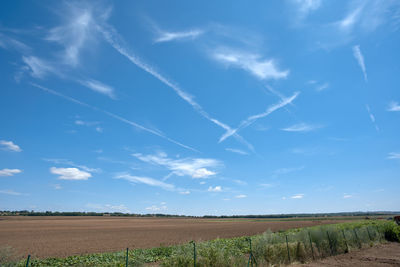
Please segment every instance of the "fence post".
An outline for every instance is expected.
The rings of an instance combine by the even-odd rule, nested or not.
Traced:
[[[330,232],[326,231],[328,239],[330,250],[330,255],[333,256],[333,250],[331,240],[329,234],[329,233]]]
[[[291,262],[289,248],[288,243],[288,239],[287,235],[285,235],[287,248],[288,257],[289,263]]]
[[[361,241],[359,240],[356,230],[356,228],[353,228],[354,233],[357,241],[358,241],[359,245],[359,249],[363,248],[362,247]]]
[[[308,234],[311,248],[313,260],[315,260],[313,247],[312,242],[311,236],[309,231],[308,230]]]
[[[30,266],[29,265],[29,263],[31,255],[28,255],[26,263],[26,267]]]
[[[373,241],[370,234],[368,227],[367,225],[366,228],[370,241],[372,241],[373,243]]]
[[[192,266],[196,267],[196,245],[194,241],[189,242],[193,244],[193,253],[194,265]]]
[[[128,267],[129,257],[129,255],[128,254],[129,250],[130,249],[126,248],[126,267]]]
[[[342,228],[342,232],[344,240],[346,247],[347,250],[344,252],[347,253],[349,252],[349,249],[346,237],[345,236],[344,230]]]
[[[253,266],[253,261],[257,266],[257,263],[254,256],[252,252],[252,245],[251,238],[248,238],[249,242],[250,249],[250,253],[248,263],[248,265],[246,266],[250,267],[248,266]]]

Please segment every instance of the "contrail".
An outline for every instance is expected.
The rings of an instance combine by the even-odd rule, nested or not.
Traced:
[[[97,26],[98,31],[102,34],[107,42],[122,55],[126,57],[131,62],[157,79],[167,86],[174,90],[176,94],[177,94],[202,116],[220,127],[227,131],[232,131],[232,128],[224,123],[212,117],[196,102],[192,96],[183,90],[177,85],[162,75],[149,65],[144,62],[138,57],[128,50],[125,45],[123,40],[113,27],[106,25],[101,26]],[[253,146],[240,136],[234,132],[234,136],[241,142],[247,145],[248,148],[254,151]],[[107,29],[103,28],[106,27]]]
[[[189,146],[183,144],[168,137],[161,133],[151,129],[145,127],[139,124],[124,118],[111,112],[104,110],[88,104],[76,99],[53,90],[34,83],[29,83],[33,86],[42,90],[46,92],[65,99],[69,101],[74,103],[105,114],[108,116],[125,123],[152,134],[160,137],[170,142],[192,151],[199,152],[199,151]]]
[[[287,98],[283,98],[280,102],[269,107],[265,112],[255,115],[249,117],[245,120],[241,122],[239,126],[235,129],[231,129],[226,132],[225,134],[220,137],[219,142],[219,143],[223,141],[234,134],[235,134],[240,130],[247,127],[259,119],[265,117],[269,115],[275,111],[291,103],[299,94],[299,92],[295,92],[291,97]]]

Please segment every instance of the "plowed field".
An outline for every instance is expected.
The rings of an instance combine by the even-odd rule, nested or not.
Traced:
[[[140,218],[118,217],[9,217],[0,217],[0,247],[11,246],[21,255],[30,254],[35,257],[62,257],[81,254],[119,251],[129,247],[130,249],[156,247],[162,245],[172,245],[187,242],[191,240],[197,241],[214,239],[219,237],[223,238],[259,234],[269,229],[273,231],[324,224],[329,224],[341,222],[340,220],[314,220],[310,219],[302,221],[275,221],[264,219],[200,219],[178,218]]]

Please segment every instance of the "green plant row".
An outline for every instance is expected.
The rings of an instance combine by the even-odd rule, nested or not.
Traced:
[[[284,264],[295,262],[307,262],[311,260],[348,252],[388,241],[400,241],[400,227],[391,221],[365,220],[365,221],[292,229],[286,231],[274,232],[268,231],[260,235],[214,240],[196,243],[196,266],[247,266],[250,253],[251,252],[258,266],[264,266]],[[129,266],[139,266],[155,262],[163,266],[193,266],[194,262],[193,244],[188,243],[183,245],[145,249],[136,249],[129,252]],[[74,256],[63,258],[31,259],[29,266],[125,266],[126,260],[126,251],[120,252],[104,253]],[[26,266],[26,260],[22,260],[16,263],[8,263],[3,259],[0,266]],[[252,243],[252,249],[250,252],[249,239]]]

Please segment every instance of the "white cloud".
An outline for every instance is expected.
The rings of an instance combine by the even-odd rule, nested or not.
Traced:
[[[368,80],[367,75],[366,68],[364,60],[364,58],[361,52],[360,47],[359,45],[355,45],[357,46],[353,46],[353,54],[356,59],[358,63],[359,64],[364,76],[364,80],[367,82]]]
[[[248,153],[242,150],[238,149],[231,148],[227,148],[224,150],[231,152],[242,155],[248,155]]]
[[[295,92],[291,97],[287,98],[283,98],[280,102],[269,107],[267,109],[265,112],[251,116],[246,119],[242,121],[236,129],[228,129],[225,134],[220,137],[219,142],[221,142],[233,135],[234,135],[240,130],[247,127],[252,124],[257,120],[261,118],[263,118],[269,115],[275,111],[291,103],[296,99],[299,94],[299,92]]]
[[[13,49],[20,52],[21,53],[27,53],[31,51],[31,48],[22,42],[0,33],[0,47],[2,47],[4,49]]]
[[[222,49],[222,51],[215,52],[212,56],[216,60],[228,66],[232,66],[240,68],[245,70],[249,72],[253,75],[262,80],[279,79],[286,78],[289,74],[289,70],[282,71],[278,69],[274,60],[272,59],[263,59],[260,55],[242,52],[233,51],[228,49]]]
[[[139,153],[135,153],[131,155],[142,161],[148,163],[162,166],[173,172],[173,174],[180,176],[190,176],[193,178],[207,178],[216,174],[216,172],[208,169],[209,168],[215,168],[221,165],[220,161],[214,159],[206,158],[192,158],[174,159],[168,158],[165,153],[160,153],[152,155],[143,155]]]
[[[146,209],[146,210],[154,212],[159,211],[166,211],[168,209],[167,206],[164,205],[160,206],[153,205],[149,207],[144,208]]]
[[[113,99],[115,99],[115,97],[114,88],[108,85],[104,84],[99,81],[91,79],[91,80],[80,81],[81,84],[90,89],[94,91],[105,95]]]
[[[23,62],[27,65],[22,69],[29,72],[32,77],[41,79],[43,78],[50,73],[60,76],[60,74],[56,68],[51,63],[41,59],[34,56],[23,56],[22,58]]]
[[[390,152],[387,158],[390,159],[400,159],[400,153],[396,152]]]
[[[373,124],[377,132],[379,132],[379,127],[377,126],[375,117],[372,113],[369,106],[370,105],[366,105],[366,108],[371,121]]]
[[[273,178],[277,178],[278,176],[294,172],[303,170],[304,168],[304,166],[300,166],[302,167],[292,168],[281,168],[273,171]]]
[[[195,29],[191,30],[178,32],[159,31],[159,35],[155,40],[156,43],[172,41],[179,40],[190,39],[192,40],[197,38],[204,33],[204,31]]]
[[[316,91],[320,92],[326,90],[328,87],[329,89],[329,83],[325,83],[321,84],[317,86],[316,86],[315,90],[316,88]]]
[[[342,30],[347,31],[351,31],[354,26],[358,21],[361,17],[361,14],[364,7],[364,5],[362,5],[353,10],[349,13],[341,20],[337,22],[338,27]]]
[[[237,179],[236,179],[232,181],[239,185],[243,186],[247,185],[247,182]]]
[[[49,171],[53,174],[59,175],[59,178],[57,179],[66,180],[88,180],[88,179],[93,176],[88,172],[80,170],[77,168],[63,168],[51,167]]]
[[[343,197],[345,199],[352,198],[353,196],[349,194],[344,194]]]
[[[300,123],[298,124],[297,124],[290,126],[286,128],[281,129],[281,130],[291,132],[308,132],[313,131],[322,127],[321,125],[312,125],[304,123]]]
[[[0,194],[4,194],[18,196],[23,195],[22,193],[14,191],[15,190],[0,190]]]
[[[235,198],[240,199],[248,197],[246,196],[248,195],[241,194],[240,195],[236,195]]]
[[[100,109],[94,106],[92,106],[76,99],[65,95],[58,92],[42,86],[32,83],[31,84],[31,85],[44,91],[48,93],[65,99],[76,104],[86,107],[95,111],[100,112],[114,119],[139,129],[160,137],[170,142],[192,151],[198,152],[197,150],[189,146],[183,144],[159,132],[145,127],[139,124],[127,119],[110,112],[105,110]]]
[[[297,194],[290,197],[293,199],[302,199],[304,196],[304,194]]]
[[[400,106],[398,102],[394,102],[394,101],[390,103],[389,104],[389,105],[387,109],[388,111],[397,112],[395,111],[400,111]]]
[[[115,176],[116,179],[123,179],[131,182],[137,184],[137,183],[142,184],[144,184],[155,187],[159,187],[165,190],[173,191],[175,190],[175,186],[173,184],[169,184],[152,178],[146,177],[134,176],[127,174],[123,174]]]
[[[272,184],[263,183],[263,184],[258,185],[263,188],[270,188],[275,186]]]
[[[94,13],[100,9],[98,8],[93,8],[87,5],[77,2],[76,4],[66,3],[67,6],[64,8],[63,19],[63,23],[59,26],[52,28],[49,32],[46,38],[49,41],[55,42],[64,47],[64,49],[60,56],[64,63],[70,65],[75,66],[79,64],[81,52],[90,43],[94,44],[97,24],[100,23],[108,18],[108,14],[110,10],[102,10],[98,13]]]
[[[62,189],[62,186],[60,184],[55,184],[51,186],[56,190],[58,190]]]
[[[77,164],[69,160],[65,159],[59,159],[45,158],[42,160],[49,162],[55,163],[56,164],[67,165],[79,168],[79,169],[83,169],[84,171],[92,173],[92,172],[97,173],[103,172],[102,171],[102,170],[98,168],[91,168],[84,165]]]
[[[204,181],[202,181],[198,184],[203,185],[207,183]]]
[[[216,186],[214,187],[210,186],[207,191],[210,192],[222,192],[222,187],[220,186]]]
[[[307,15],[313,11],[317,10],[321,5],[322,0],[293,0],[293,1],[298,7],[299,16],[302,18],[307,16]]]
[[[12,176],[14,175],[22,172],[22,170],[18,169],[9,169],[5,168],[5,169],[0,170],[0,176]]]
[[[0,140],[0,149],[10,151],[17,152],[21,152],[22,150],[19,146],[13,143],[12,141]]]
[[[180,191],[179,194],[185,195],[189,195],[190,193],[191,192],[187,190],[185,191]]]
[[[94,204],[90,203],[85,206],[88,208],[93,209],[99,212],[107,212],[111,213],[116,212],[127,213],[131,213],[131,211],[123,204],[118,205],[106,204]]]

